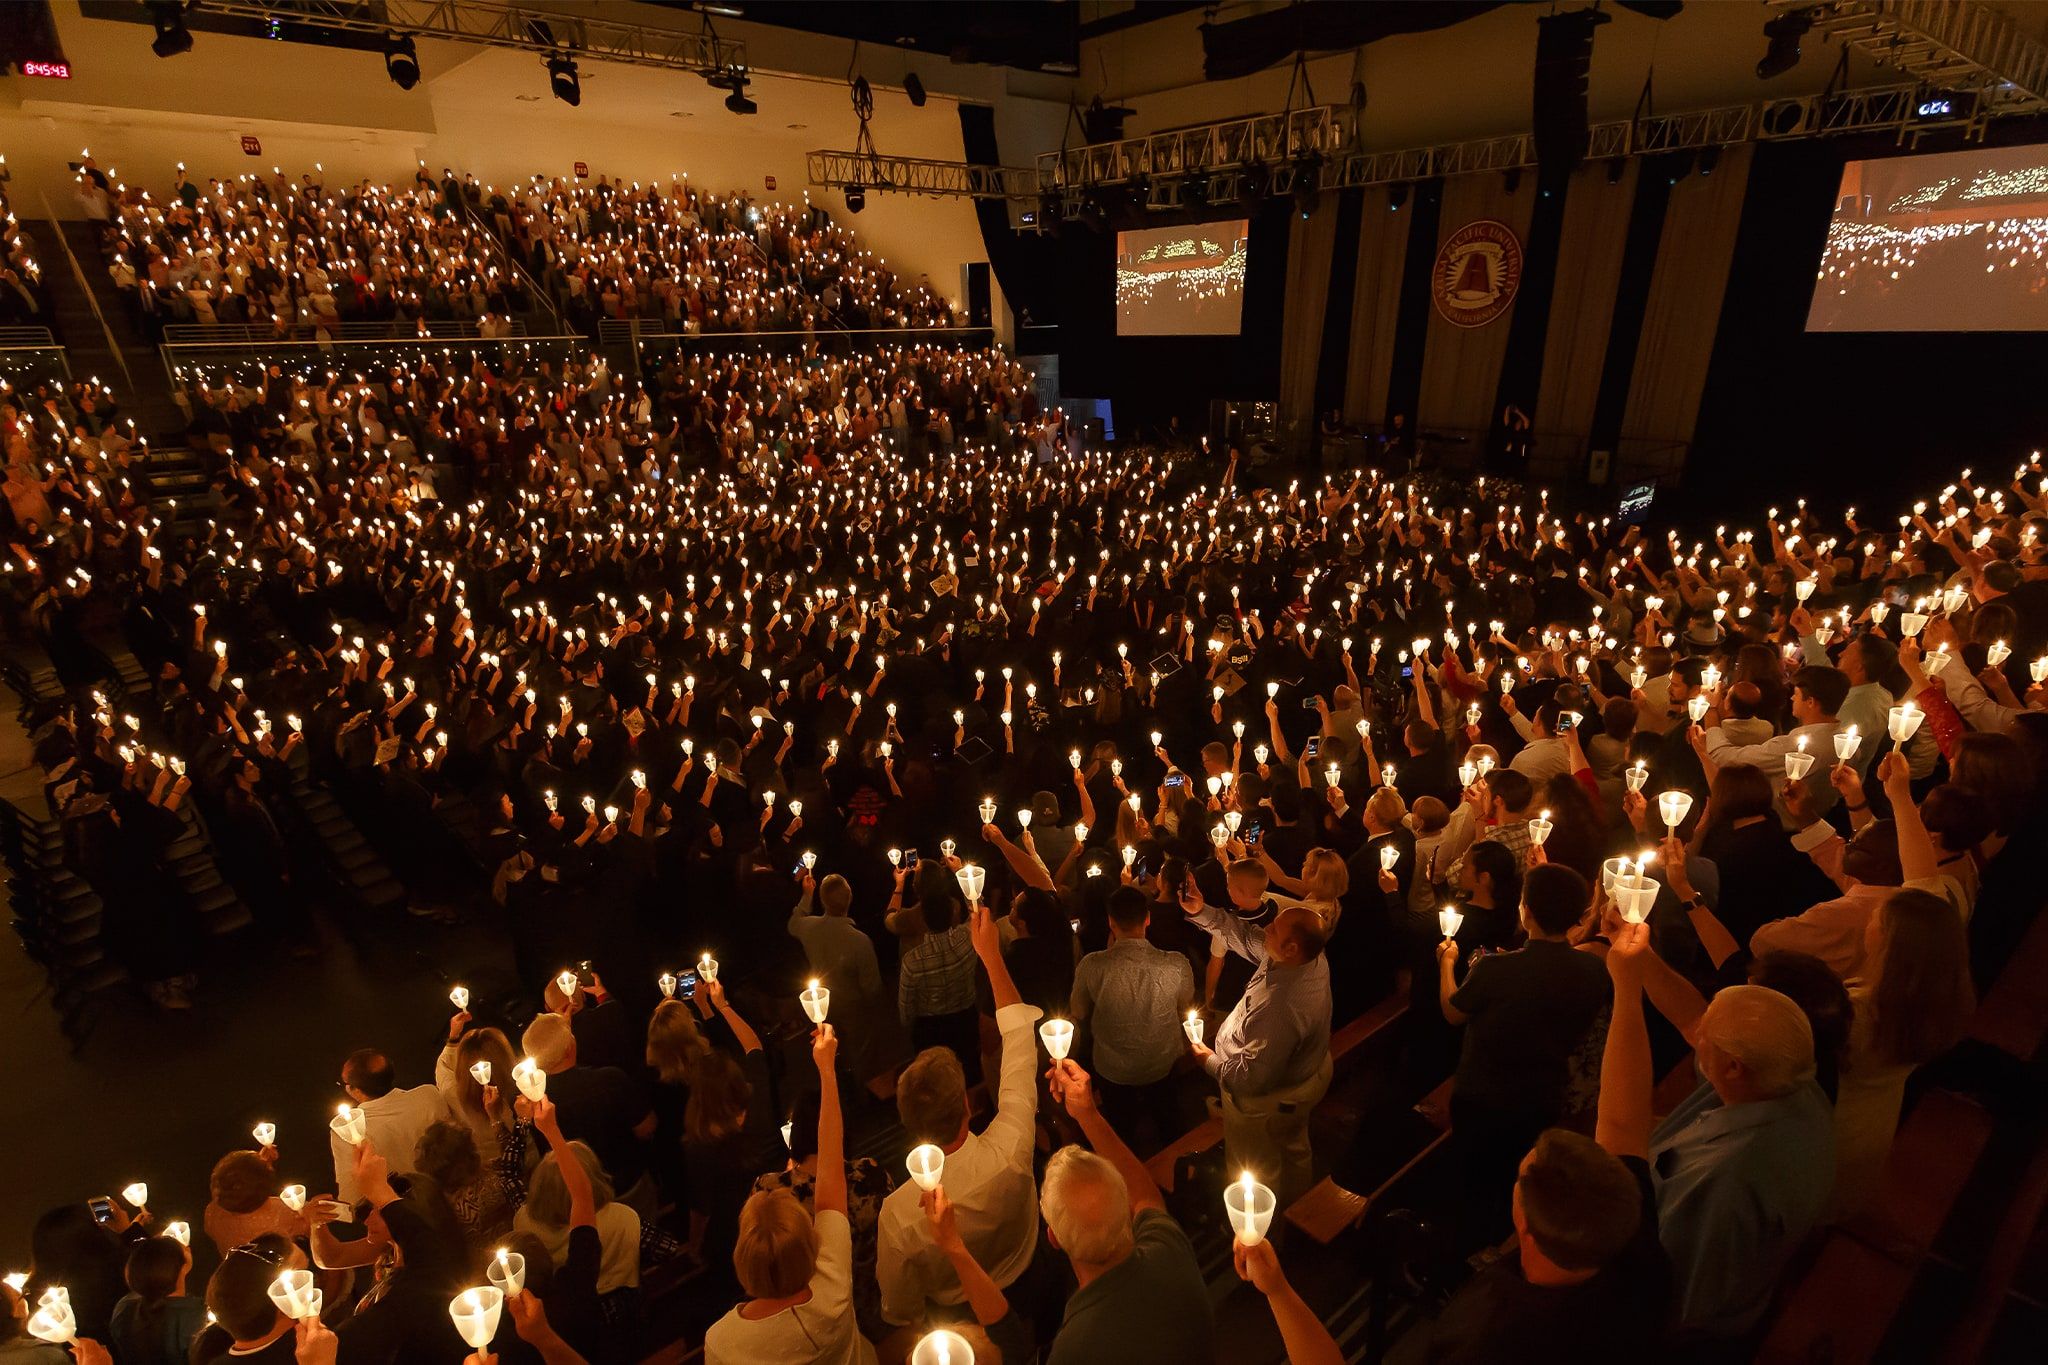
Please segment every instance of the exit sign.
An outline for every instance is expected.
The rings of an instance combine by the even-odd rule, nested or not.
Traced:
[[[25,61],[19,66],[23,75],[33,77],[64,79],[70,79],[72,73],[68,63],[58,62]]]

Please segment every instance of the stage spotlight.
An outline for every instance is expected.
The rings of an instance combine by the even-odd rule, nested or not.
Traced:
[[[1393,184],[1389,189],[1388,200],[1388,207],[1390,212],[1397,212],[1405,206],[1410,196],[1411,186],[1405,182]]]
[[[904,89],[913,107],[925,107],[928,96],[920,78],[914,71],[905,76]]]
[[[152,50],[159,58],[167,58],[192,51],[193,39],[184,21],[184,0],[153,0],[149,6],[155,37],[152,43]]]
[[[737,115],[752,115],[758,113],[758,104],[746,95],[744,86],[731,92],[724,101],[725,107],[731,112]]]
[[[387,35],[384,41],[384,55],[388,76],[402,90],[411,91],[417,84],[421,75],[414,38],[410,35]]]
[[[1271,184],[1271,172],[1262,162],[1253,161],[1243,172],[1240,178],[1240,200],[1248,206],[1255,206],[1267,197]]]
[[[1764,32],[1768,42],[1766,55],[1757,63],[1756,72],[1759,79],[1770,79],[1790,71],[1801,59],[1801,39],[1811,29],[1813,21],[1811,12],[1782,13],[1764,24]]]
[[[558,54],[548,58],[546,62],[551,90],[555,97],[571,107],[580,106],[580,78],[575,60],[566,54]]]
[[[1312,154],[1298,160],[1295,166],[1292,194],[1295,208],[1301,218],[1306,219],[1312,215],[1319,201],[1319,184],[1320,157]]]
[[[857,214],[862,212],[865,207],[865,191],[862,185],[854,185],[846,188],[845,193],[845,203],[850,214]]]

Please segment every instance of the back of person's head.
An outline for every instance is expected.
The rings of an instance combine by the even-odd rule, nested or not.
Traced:
[[[1440,797],[1425,795],[1417,798],[1411,810],[1414,817],[1415,832],[1420,835],[1436,834],[1447,827],[1450,815],[1450,808]]]
[[[374,1048],[363,1048],[351,1053],[343,1065],[342,1078],[345,1084],[358,1091],[367,1099],[375,1099],[389,1093],[396,1084],[395,1070],[386,1055]]]
[[[710,1044],[703,1036],[690,1006],[681,1000],[670,998],[659,1002],[649,1020],[644,1060],[664,1084],[686,1084],[699,1060],[710,1050]]]
[[[1637,710],[1634,702],[1627,697],[1616,697],[1610,699],[1601,709],[1600,716],[1602,731],[1607,738],[1617,743],[1625,744],[1634,731],[1638,720]]]
[[[1823,715],[1834,716],[1845,700],[1850,686],[1846,675],[1836,668],[1822,665],[1808,665],[1796,670],[1792,680],[1793,687],[1812,699]]]
[[[131,1244],[123,1274],[125,1285],[151,1310],[157,1309],[176,1287],[189,1262],[189,1250],[182,1244],[167,1235],[146,1236]]]
[[[572,1025],[566,1017],[551,1011],[536,1016],[523,1033],[521,1043],[523,1051],[544,1071],[551,1073],[560,1069],[571,1053],[574,1041]]]
[[[278,1185],[275,1172],[256,1152],[244,1149],[229,1152],[217,1161],[210,1175],[209,1185],[211,1200],[225,1212],[239,1214],[251,1213],[263,1206],[276,1192]]]
[[[1069,918],[1051,893],[1037,887],[1024,887],[1013,898],[1010,910],[1032,938],[1043,941],[1048,940],[1069,941],[1072,933]]]
[[[1626,1165],[1592,1139],[1564,1129],[1553,1128],[1543,1131],[1522,1164],[1515,1191],[1522,1233],[1545,1258],[1567,1271],[1595,1271],[1613,1260],[1631,1243],[1642,1223],[1641,1188]]]
[[[1211,741],[1203,746],[1200,754],[1204,767],[1216,771],[1228,770],[1230,766],[1230,749],[1219,741]]]
[[[1844,848],[1841,864],[1842,874],[1866,886],[1897,886],[1903,877],[1899,856],[1897,826],[1889,818],[1872,822],[1857,833]]]
[[[1409,811],[1399,791],[1391,786],[1380,786],[1375,788],[1365,804],[1365,813],[1377,825],[1389,828],[1401,822]]]
[[[817,885],[817,900],[824,913],[829,916],[846,916],[850,911],[853,895],[850,885],[842,875],[835,873],[826,875]]]
[[[1518,813],[1527,810],[1533,797],[1533,788],[1529,779],[1523,774],[1508,768],[1496,767],[1485,776],[1484,781],[1488,792],[1500,801],[1507,812]]]
[[[2019,743],[2005,734],[1975,731],[1962,734],[1950,762],[1950,782],[1977,793],[1988,804],[1998,832],[2009,836],[2031,809],[2036,778]]]
[[[1240,858],[1229,865],[1227,879],[1233,893],[1242,895],[1248,898],[1256,898],[1264,895],[1269,885],[1270,875],[1264,864],[1249,858]]]
[[[1757,718],[1763,705],[1763,695],[1759,686],[1753,681],[1743,680],[1734,683],[1727,690],[1728,707],[1732,718],[1745,720]]]
[[[1874,633],[1866,633],[1853,638],[1848,647],[1858,654],[1864,676],[1870,681],[1889,688],[1899,670],[1897,646]]]
[[[594,1205],[598,1210],[606,1207],[614,1198],[613,1187],[599,1160],[591,1148],[581,1141],[572,1141],[548,1155],[534,1169],[529,1181],[526,1211],[536,1223],[546,1228],[559,1229],[567,1226],[571,1208],[568,1190],[556,1163],[564,1159],[575,1159],[587,1175],[592,1188]]]
[[[1275,783],[1267,797],[1267,802],[1277,821],[1286,824],[1291,824],[1299,820],[1301,813],[1301,797],[1299,788],[1287,783]]]
[[[897,1091],[898,1114],[912,1142],[949,1146],[959,1138],[967,1117],[966,1085],[960,1059],[947,1047],[932,1047],[920,1052],[900,1076]]]
[[[38,1279],[47,1284],[78,1284],[98,1282],[118,1272],[120,1253],[115,1243],[97,1223],[87,1204],[81,1202],[54,1206],[38,1218],[31,1234],[31,1256]]]
[[[1330,848],[1313,848],[1305,855],[1300,876],[1304,889],[1303,899],[1321,902],[1335,902],[1349,890],[1348,869],[1343,856]]]
[[[1489,878],[1494,905],[1513,909],[1521,899],[1521,872],[1515,853],[1500,841],[1488,840],[1473,845],[1465,855],[1467,865],[1476,879],[1482,877]]]
[[[1709,803],[1713,822],[1719,828],[1727,829],[1739,820],[1772,815],[1773,795],[1769,780],[1761,769],[1749,764],[1731,763],[1720,768],[1712,783]]]
[[[1812,1028],[1796,1002],[1776,990],[1752,985],[1737,985],[1720,990],[1709,1003],[1699,1025],[1701,1039],[1742,1066],[1759,1099],[1783,1097],[1813,1078],[1816,1069]]]
[[[1048,1163],[1041,1185],[1041,1212],[1047,1228],[1060,1248],[1076,1263],[1100,1267],[1116,1263],[1131,1251],[1135,1243],[1126,1182],[1111,1162],[1085,1148],[1069,1145],[1056,1152]]]
[[[1946,1051],[1961,1039],[1975,1007],[1966,930],[1962,919],[1945,899],[1924,890],[1901,889],[1888,896],[1878,909],[1873,948],[1875,983],[1870,999],[1873,1051],[1887,1063],[1920,1066]]]
[[[1149,918],[1152,904],[1148,897],[1135,886],[1119,886],[1110,895],[1107,902],[1107,912],[1110,921],[1121,934],[1135,934],[1143,932]]]
[[[1404,738],[1408,748],[1418,753],[1428,752],[1439,740],[1440,735],[1436,728],[1417,716],[1407,721],[1403,728]]]
[[[740,1211],[738,1233],[731,1259],[743,1293],[758,1299],[780,1299],[800,1294],[810,1283],[816,1269],[819,1241],[815,1223],[799,1202],[786,1188],[752,1193]]]
[[[290,1240],[279,1233],[264,1233],[245,1245],[232,1249],[220,1262],[209,1279],[204,1296],[207,1309],[234,1341],[253,1341],[271,1332],[278,1324],[281,1314],[267,1291],[279,1272],[291,1266],[296,1248]]]
[[[460,1107],[467,1113],[482,1115],[482,1087],[475,1079],[471,1069],[479,1061],[489,1061],[493,1080],[502,1085],[507,1083],[517,1059],[505,1034],[495,1027],[470,1028],[463,1035],[456,1046],[455,1091]]]
[[[1521,907],[1531,923],[1545,935],[1555,936],[1566,932],[1583,918],[1590,901],[1590,891],[1586,879],[1569,867],[1553,863],[1543,863],[1530,868],[1523,882],[1521,894]]]
[[[1537,728],[1547,734],[1557,734],[1558,721],[1563,709],[1554,699],[1541,704],[1536,708],[1532,719]]]
[[[914,877],[917,894],[916,901],[927,929],[934,933],[944,932],[959,923],[961,906],[957,880],[944,863],[936,859],[921,860]]]
[[[689,1073],[690,1094],[685,1108],[684,1129],[686,1140],[698,1143],[712,1143],[739,1131],[744,1125],[753,1092],[741,1064],[728,1053],[717,1049],[711,1049],[704,1053]]]
[[[421,1134],[410,1169],[428,1177],[444,1191],[454,1191],[468,1188],[481,1178],[483,1170],[475,1143],[466,1127],[448,1121],[440,1121],[429,1125]]]
[[[1840,1068],[1846,1056],[1854,1021],[1854,1005],[1842,980],[1825,961],[1808,953],[1774,948],[1754,957],[1746,977],[1750,984],[1775,990],[1791,999],[1805,1015],[1814,1041],[1815,1079],[1832,1100],[1836,1090]]]
[[[1990,806],[1980,793],[1947,781],[1934,787],[1919,804],[1922,821],[1944,850],[1952,854],[1962,854],[1975,849],[1992,834],[1995,824]]]

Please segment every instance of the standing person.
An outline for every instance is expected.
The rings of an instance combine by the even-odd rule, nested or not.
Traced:
[[[853,1311],[853,1251],[844,1156],[843,1129],[835,1065],[837,1042],[829,1023],[814,1029],[811,1052],[819,1075],[818,1158],[811,1215],[788,1190],[756,1191],[745,1203],[732,1259],[745,1300],[711,1326],[703,1343],[706,1365],[746,1365],[770,1361],[792,1365],[873,1365],[875,1350],[858,1329]]]
[[[625,1072],[613,1066],[589,1067],[579,1065],[579,1043],[570,1020],[559,1012],[538,1015],[522,1035],[522,1049],[547,1075],[548,1094],[557,1107],[560,1124],[570,1140],[586,1142],[598,1156],[616,1191],[618,1200],[650,1219],[658,1206],[658,1196],[647,1168],[646,1143],[654,1133],[657,1116],[636,1082]]]
[[[972,1133],[965,1075],[953,1050],[937,1046],[921,1052],[898,1080],[898,1111],[911,1142],[937,1144],[945,1153],[945,1182],[964,1243],[998,1287],[1007,1288],[1029,1269],[1039,1237],[1034,1173],[1036,1024],[1041,1011],[1022,1002],[1003,959],[1000,928],[987,906],[972,906],[968,926],[974,951],[988,975],[1001,1042],[996,1115],[981,1133]],[[922,1324],[930,1304],[951,1308],[964,1303],[964,1292],[946,1255],[935,1246],[914,1185],[899,1186],[885,1201],[878,1233],[878,1267],[884,1319],[896,1328]]]
[[[361,1048],[349,1055],[343,1066],[339,1084],[350,1103],[360,1109],[366,1122],[366,1140],[380,1150],[399,1154],[399,1159],[409,1164],[427,1127],[449,1117],[437,1087],[430,1084],[400,1090],[397,1086],[396,1072],[388,1056],[373,1048]],[[350,1204],[362,1196],[354,1175],[359,1148],[330,1130],[330,1143],[335,1167],[337,1198]]]
[[[858,1080],[873,1074],[884,988],[873,942],[850,918],[853,890],[845,878],[835,872],[816,882],[808,869],[802,876],[803,892],[788,921],[788,931],[803,947],[811,970],[833,993],[835,1015],[841,1018],[834,1030],[842,1035]],[[813,901],[824,913],[813,914]]]
[[[202,1300],[187,1294],[187,1279],[193,1262],[189,1248],[166,1235],[137,1240],[130,1251],[123,1276],[130,1292],[114,1305],[108,1343],[122,1365],[185,1365],[191,1343],[206,1323],[206,1306]]]
[[[1176,1129],[1172,1069],[1183,1053],[1182,1021],[1194,999],[1194,977],[1187,956],[1155,947],[1147,939],[1151,900],[1135,886],[1120,886],[1108,900],[1109,947],[1084,957],[1075,970],[1070,1014],[1077,1028],[1085,1027],[1102,1103],[1112,1123],[1123,1133],[1138,1133],[1140,1118],[1149,1120],[1158,1144],[1170,1141]]]
[[[1307,1189],[1313,1171],[1307,1120],[1331,1081],[1330,1030],[1331,997],[1321,918],[1302,906],[1282,910],[1263,929],[1206,904],[1190,889],[1182,891],[1182,909],[1192,920],[1223,940],[1227,949],[1255,964],[1244,994],[1216,1032],[1214,1047],[1192,1044],[1195,1055],[1221,1089],[1227,1159],[1233,1169],[1250,1169],[1271,1185],[1283,1204]]]
[[[1585,880],[1570,868],[1546,863],[1530,869],[1522,890],[1519,921],[1528,939],[1522,948],[1479,958],[1460,984],[1453,977],[1459,954],[1457,940],[1445,937],[1438,949],[1440,1004],[1447,1022],[1465,1029],[1451,1102],[1453,1142],[1463,1156],[1467,1242],[1474,1245],[1499,1241],[1505,1232],[1516,1171],[1540,1132],[1563,1117],[1571,1064],[1592,1033],[1610,995],[1607,973],[1598,957],[1571,947],[1566,935],[1583,917],[1591,896]]]

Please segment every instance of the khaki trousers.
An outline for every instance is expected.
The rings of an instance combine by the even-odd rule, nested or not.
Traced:
[[[1315,1073],[1306,1081],[1257,1096],[1238,1096],[1225,1087],[1222,1091],[1224,1137],[1229,1178],[1235,1179],[1239,1170],[1250,1170],[1256,1179],[1273,1187],[1281,1208],[1307,1191],[1313,1176],[1313,1162],[1308,1126],[1312,1110],[1328,1090],[1332,1077],[1332,1064],[1327,1055]]]

